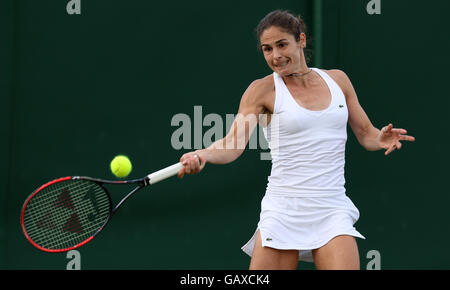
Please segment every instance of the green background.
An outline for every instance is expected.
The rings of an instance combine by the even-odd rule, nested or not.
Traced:
[[[365,254],[372,249],[381,252],[381,269],[450,269],[449,191],[445,180],[449,158],[447,144],[449,96],[447,83],[450,51],[446,17],[450,9],[449,1],[382,0],[382,15],[368,15],[365,8],[369,0],[225,1],[81,1],[81,15],[67,15],[65,1],[2,0],[0,6],[0,77],[0,147],[0,269],[64,269],[69,261],[64,254],[49,254],[38,251],[24,239],[18,219],[24,199],[39,185],[57,177],[79,175],[110,179],[109,162],[116,154],[127,154],[135,166],[130,178],[137,178],[176,162],[187,150],[175,150],[171,144],[171,135],[178,127],[171,126],[171,118],[180,112],[194,118],[194,106],[202,106],[203,114],[236,114],[242,94],[252,81],[271,73],[256,45],[254,29],[261,18],[274,9],[287,9],[305,17],[313,53],[310,65],[327,69],[340,68],[348,74],[358,94],[360,102],[374,125],[379,128],[391,123],[396,127],[407,129],[418,141],[387,157],[381,152],[367,152],[360,146],[349,128],[346,167],[347,194],[361,211],[361,217],[355,227],[368,239],[358,241],[362,269],[370,261]],[[128,201],[100,235],[81,249],[81,269],[248,269],[250,258],[239,249],[252,236],[259,218],[260,205],[270,170],[270,161],[260,161],[260,150],[247,150],[238,161],[222,166],[208,165],[200,175],[171,180],[143,190]],[[110,188],[116,202],[128,188]],[[299,269],[314,269],[311,263],[299,263]]]

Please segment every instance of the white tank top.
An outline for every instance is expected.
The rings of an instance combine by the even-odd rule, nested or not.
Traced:
[[[317,68],[313,68],[325,81],[331,93],[331,104],[327,109],[320,111],[311,111],[299,105],[291,95],[282,78],[275,71],[273,74],[275,86],[275,98],[274,111],[269,125],[263,131],[268,142],[272,159],[272,167],[267,186],[266,194],[298,197],[320,197],[340,195],[345,194],[345,179],[344,175],[345,159],[345,149],[347,138],[347,131],[348,111],[345,96],[337,83],[326,73]]]

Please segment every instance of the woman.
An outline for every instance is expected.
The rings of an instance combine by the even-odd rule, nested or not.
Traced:
[[[380,130],[374,127],[359,103],[354,89],[347,75],[339,70],[324,70],[308,68],[304,53],[306,45],[305,25],[301,18],[284,11],[277,10],[270,13],[260,22],[256,30],[258,39],[266,61],[273,73],[250,84],[241,99],[238,115],[227,135],[207,148],[184,154],[179,161],[185,165],[177,175],[181,178],[186,174],[198,174],[207,163],[216,164],[225,164],[236,160],[242,153],[247,142],[262,115],[267,116],[267,122],[260,123],[264,128],[272,154],[272,170],[261,206],[260,220],[256,231],[251,239],[242,249],[251,256],[250,269],[296,269],[300,260],[314,262],[317,269],[360,269],[359,256],[355,237],[364,238],[353,226],[359,218],[359,211],[346,195],[344,172],[347,121],[351,127],[360,144],[369,151],[385,150],[385,156],[402,147],[401,141],[414,141],[414,137],[408,136],[406,130],[393,128],[392,123]]]

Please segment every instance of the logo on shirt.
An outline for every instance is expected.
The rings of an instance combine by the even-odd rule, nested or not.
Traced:
[[[272,238],[267,238],[266,241],[272,241]]]
[[[339,108],[343,108],[345,106],[343,105],[339,105]]]

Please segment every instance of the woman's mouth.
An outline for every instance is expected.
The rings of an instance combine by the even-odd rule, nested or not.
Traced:
[[[285,62],[278,63],[274,66],[278,69],[282,69],[286,67],[289,63],[289,61],[285,61]]]

